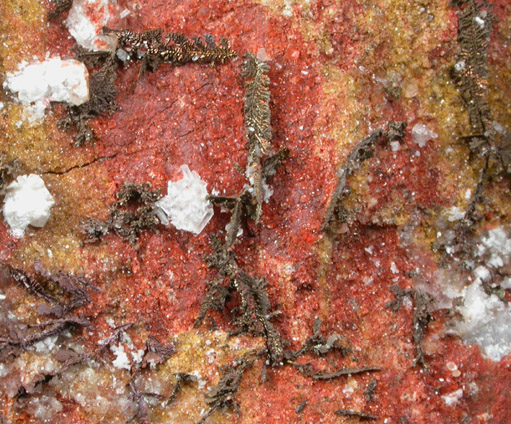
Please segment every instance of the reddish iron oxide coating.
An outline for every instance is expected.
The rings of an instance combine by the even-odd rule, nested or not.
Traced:
[[[382,417],[374,422],[444,423],[485,422],[483,414],[492,413],[492,423],[508,423],[510,359],[495,363],[482,358],[478,349],[442,334],[448,318],[438,311],[424,341],[436,344],[424,370],[412,364],[417,350],[412,341],[413,309],[404,305],[397,313],[384,307],[393,298],[389,286],[412,287],[407,273],[418,265],[401,245],[397,226],[374,218],[398,198],[402,213],[412,213],[415,208],[432,208],[444,204],[450,195],[441,191],[442,171],[435,166],[436,156],[432,143],[421,149],[419,158],[409,135],[404,138],[402,149],[396,153],[380,146],[367,165],[368,191],[374,200],[355,214],[356,223],[331,239],[330,256],[325,264],[317,246],[324,240],[320,227],[335,186],[335,170],[342,162],[337,153],[337,141],[317,132],[328,123],[329,112],[319,110],[326,103],[320,64],[325,56],[313,42],[308,42],[291,21],[250,2],[189,1],[141,2],[138,13],[127,16],[123,26],[137,32],[153,28],[194,36],[206,33],[227,38],[241,57],[217,68],[192,65],[176,68],[164,64],[155,72],[139,76],[138,63],[118,70],[118,110],[112,117],[98,118],[91,123],[99,139],[82,154],[101,159],[86,168],[87,184],[76,189],[76,196],[87,198],[93,194],[109,205],[124,182],[148,182],[165,192],[167,181],[180,179],[180,166],[185,163],[213,188],[228,196],[238,194],[247,180],[239,170],[246,167],[246,145],[243,122],[243,82],[239,74],[243,53],[264,48],[270,60],[271,102],[274,148],[287,147],[292,152],[271,183],[274,193],[264,208],[261,226],[249,222],[236,249],[238,264],[249,273],[266,279],[272,306],[284,313],[274,322],[295,350],[311,333],[315,317],[321,318],[324,335],[335,331],[347,339],[353,352],[345,357],[331,353],[327,359],[301,358],[300,363],[311,362],[318,370],[375,365],[382,368],[381,372],[319,382],[303,376],[291,366],[267,369],[267,382],[261,383],[262,363],[258,362],[244,378],[237,396],[243,412],[233,423],[354,422],[333,415],[338,408],[359,410]],[[163,225],[156,231],[142,234],[136,248],[112,234],[102,241],[119,264],[117,272],[106,273],[95,246],[84,246],[81,252],[84,271],[102,291],[92,294],[92,303],[80,311],[93,320],[94,332],[84,333],[84,343],[92,348],[109,329],[101,313],[114,306],[126,322],[142,323],[146,332],[162,339],[191,329],[209,280],[215,273],[207,268],[204,258],[210,251],[208,234],[222,232],[230,217],[216,208],[214,218],[198,237]],[[337,7],[338,21],[324,16],[324,10],[335,2],[320,1],[311,8],[315,20],[323,22],[340,69],[347,71],[368,40],[350,32],[353,18],[362,8],[351,1]],[[67,56],[73,43],[60,22],[52,23],[43,38],[52,53]],[[450,14],[451,28],[439,37],[445,42],[429,55],[430,62],[451,54],[456,16]],[[382,122],[407,119],[399,102],[388,101],[383,112]],[[4,262],[22,241],[14,240],[1,224],[0,239],[5,242],[0,252]],[[454,407],[447,406],[442,396],[463,387],[466,394]],[[65,411],[73,417],[67,422],[86,423],[79,409],[65,402]],[[378,385],[372,402],[364,400],[363,392],[374,377]],[[371,106],[379,97],[378,88],[361,94]],[[451,361],[457,364],[462,376],[454,378],[444,364]],[[422,265],[426,273],[436,270],[435,260],[430,256]],[[505,16],[506,2],[495,2],[497,19]],[[219,314],[212,313],[220,328],[228,329],[227,320]],[[107,209],[91,212],[94,217],[105,219]],[[308,404],[299,415],[294,409],[305,400]],[[133,337],[136,347],[143,347],[144,339]],[[106,179],[94,178],[95,172],[107,175]],[[400,271],[396,276],[391,269],[393,265]]]

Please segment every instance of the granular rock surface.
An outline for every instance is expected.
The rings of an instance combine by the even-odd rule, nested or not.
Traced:
[[[0,423],[358,423],[510,423],[511,329],[505,317],[511,316],[511,225],[510,177],[511,167],[511,5],[505,0],[411,0],[297,0],[257,1],[55,0],[0,0],[0,82],[4,83],[26,63],[57,57],[83,61],[89,70],[89,91],[98,102],[78,106],[46,101],[44,118],[34,120],[5,83],[0,93],[0,200],[2,206],[8,185],[20,175],[39,174],[54,200],[49,219],[42,228],[28,227],[21,238],[14,235],[5,219],[0,219]],[[168,181],[180,181],[184,164],[205,182],[215,214],[199,235],[160,223],[156,202],[166,194]],[[76,48],[67,23],[69,8],[80,9],[98,40],[99,53]],[[206,54],[193,53],[186,63],[171,62],[169,46],[196,48],[200,43]],[[258,100],[255,129],[247,124],[252,97]],[[269,124],[271,130],[255,148],[250,137]],[[124,29],[143,38],[139,44],[122,39]],[[258,65],[256,76],[245,69],[251,57]],[[264,199],[259,203],[257,177],[262,175]]]

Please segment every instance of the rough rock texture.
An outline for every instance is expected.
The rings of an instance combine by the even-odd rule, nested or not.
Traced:
[[[494,268],[478,245],[496,227],[510,235],[511,106],[511,6],[507,0],[491,0],[491,6],[470,0],[280,1],[117,0],[119,18],[112,28],[140,33],[153,29],[201,38],[203,47],[212,48],[204,34],[225,37],[238,56],[215,66],[192,62],[176,67],[147,55],[145,60],[131,60],[126,50],[84,59],[90,72],[113,70],[115,105],[89,117],[56,102],[41,123],[26,122],[23,107],[7,89],[0,91],[0,193],[17,175],[39,174],[55,201],[49,220],[42,229],[28,228],[23,238],[13,238],[6,223],[0,220],[0,422],[25,423],[171,423],[309,423],[354,423],[369,419],[379,423],[510,423],[510,354],[495,362],[470,337],[465,341],[455,332],[463,302],[462,289],[477,280],[492,303],[509,301],[509,260]],[[0,83],[24,61],[73,57],[74,42],[64,23],[68,12],[64,1],[0,0]],[[245,89],[241,66],[247,52],[268,65],[271,121],[271,153],[289,149],[278,170],[256,164],[272,192],[256,224],[246,174],[248,153],[244,115]],[[167,182],[179,180],[182,164],[197,172],[214,195],[215,215],[199,235],[152,223],[152,189],[164,193]],[[94,136],[78,147],[73,139],[78,127],[64,129],[57,124],[70,112],[86,120]],[[201,325],[193,327],[205,297],[215,300]],[[159,33],[149,33],[138,51],[149,53]],[[126,185],[146,188],[119,196]],[[489,270],[490,279],[475,272],[481,265]],[[108,231],[120,221],[133,227]],[[46,17],[60,5],[62,10],[50,20]],[[132,230],[134,237],[118,236]]]

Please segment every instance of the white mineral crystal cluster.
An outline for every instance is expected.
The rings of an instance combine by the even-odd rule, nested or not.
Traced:
[[[20,176],[7,186],[3,209],[4,218],[10,228],[11,232],[14,236],[19,238],[23,236],[28,224],[37,227],[43,227],[47,222],[50,216],[50,210],[54,203],[54,200],[41,177],[34,174]]]
[[[488,231],[477,241],[473,257],[464,263],[469,272],[461,272],[455,268],[440,268],[436,271],[432,280],[433,284],[427,284],[417,283],[416,288],[429,294],[434,298],[433,307],[437,309],[450,309],[455,308],[460,315],[459,319],[454,320],[448,331],[462,338],[466,344],[478,344],[484,356],[494,361],[499,361],[505,356],[511,354],[511,304],[506,304],[495,294],[486,292],[485,285],[493,287],[498,283],[502,289],[511,289],[511,278],[494,278],[501,273],[505,273],[509,266],[511,254],[511,239],[508,234],[508,230],[503,227],[497,227]],[[451,208],[449,217],[454,215],[457,219],[461,218],[461,214]]]
[[[411,133],[412,135],[412,140],[420,147],[425,147],[427,142],[432,139],[435,139],[439,136],[435,132],[423,124],[418,123],[413,126]]]
[[[75,106],[83,104],[89,100],[89,76],[86,66],[75,59],[63,60],[58,57],[54,57],[43,61],[31,63],[22,62],[17,72],[7,74],[4,87],[17,94],[19,102],[26,108],[28,122],[33,122],[44,117],[44,111],[51,101],[60,102],[66,102]]]
[[[485,265],[480,265],[472,271],[474,281],[462,290],[463,305],[459,309],[463,317],[455,326],[454,332],[460,336],[468,343],[477,343],[488,358],[498,361],[511,352],[511,305],[503,303],[495,294],[487,294],[483,287],[483,282],[490,282],[492,274],[508,263],[511,252],[511,240],[502,226],[489,231],[487,235],[482,237],[477,247],[477,254],[486,260]],[[510,279],[506,277],[500,285],[504,288],[511,288]]]
[[[108,25],[110,21],[118,18],[119,14],[119,8],[116,0],[74,0],[65,23],[71,35],[74,37],[78,44],[87,49],[95,51],[104,50],[110,50],[113,46],[114,41],[110,37],[101,35],[102,28]]]
[[[200,234],[214,214],[212,205],[208,200],[207,184],[201,180],[199,175],[194,170],[192,173],[187,165],[182,165],[180,168],[183,174],[183,178],[176,182],[169,181],[166,196],[156,202],[157,209],[156,213],[161,222],[165,225],[169,225],[169,220],[177,229],[191,232],[195,234]]]
[[[488,295],[484,290],[480,280],[476,278],[476,281],[468,286],[463,291],[462,296],[464,301],[463,306],[459,308],[459,312],[461,312],[463,319],[458,322],[454,328],[454,332],[463,338],[465,342],[470,344],[477,343],[485,355],[493,361],[499,361],[505,356],[511,352],[511,333],[510,329],[511,319],[511,307],[503,302],[494,294]]]

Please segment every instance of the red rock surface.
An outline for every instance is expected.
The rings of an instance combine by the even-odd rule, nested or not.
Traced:
[[[149,422],[197,422],[206,410],[205,395],[219,380],[218,369],[252,349],[264,347],[263,339],[245,336],[228,339],[229,317],[212,311],[218,330],[211,333],[208,319],[199,330],[192,329],[209,281],[215,277],[203,258],[211,252],[208,235],[223,232],[230,216],[216,207],[215,216],[199,236],[163,226],[143,233],[134,246],[113,233],[97,244],[84,244],[80,222],[88,218],[105,219],[123,182],[149,183],[165,192],[167,181],[180,179],[180,166],[186,164],[221,195],[235,195],[244,187],[247,152],[243,118],[244,90],[240,70],[244,53],[264,50],[270,67],[273,146],[290,148],[290,155],[270,184],[275,193],[264,207],[260,226],[250,221],[235,249],[239,266],[248,273],[266,279],[272,307],[282,313],[273,322],[294,351],[311,335],[315,319],[319,317],[323,334],[339,333],[352,350],[348,356],[330,352],[326,358],[301,357],[298,362],[329,370],[375,365],[382,371],[317,382],[288,365],[266,368],[266,382],[261,382],[264,360],[260,358],[245,374],[235,397],[240,405],[240,417],[231,410],[214,412],[208,422],[266,423],[359,422],[361,418],[336,416],[335,410],[346,409],[377,415],[376,423],[511,423],[509,405],[510,355],[496,363],[482,356],[480,349],[446,333],[451,318],[446,310],[437,310],[422,343],[426,355],[425,366],[413,364],[417,349],[413,341],[413,304],[405,302],[398,312],[385,307],[394,297],[389,288],[397,283],[405,289],[414,287],[413,271],[429,277],[442,265],[434,249],[435,219],[444,207],[463,204],[460,193],[474,185],[476,176],[468,161],[468,150],[455,140],[469,129],[467,114],[447,71],[455,63],[457,24],[455,8],[440,0],[422,6],[417,2],[344,2],[314,1],[266,5],[243,1],[143,1],[119,5],[131,12],[117,27],[138,31],[154,28],[195,36],[208,33],[227,38],[240,57],[220,67],[162,65],[157,71],[140,76],[137,62],[117,70],[118,110],[112,115],[90,121],[98,140],[83,147],[73,147],[71,135],[57,130],[56,121],[63,113],[57,106],[41,126],[16,128],[19,112],[6,92],[0,100],[8,103],[2,117],[2,151],[21,160],[28,171],[41,174],[56,201],[49,223],[42,229],[31,229],[23,239],[12,238],[4,221],[0,222],[0,260],[33,276],[35,262],[52,273],[58,270],[83,277],[100,290],[90,291],[91,303],[74,314],[90,320],[90,327],[72,332],[73,341],[85,352],[93,352],[112,331],[111,325],[134,324],[127,331],[136,349],[143,349],[150,335],[174,344],[177,353],[156,370],[121,370],[111,366],[114,355],[109,351],[94,366],[94,384],[85,378],[82,365],[34,390],[28,389],[29,376],[18,382],[29,393],[18,397],[9,391],[37,360],[47,363],[53,354],[25,353],[26,362],[4,377],[0,372],[0,408],[8,422],[64,422],[69,423],[124,422],[136,412],[128,396],[130,375],[137,374],[163,382],[162,393],[169,395],[177,372],[199,372],[206,384],[191,383],[168,407],[148,402]],[[320,228],[336,184],[336,171],[357,142],[389,121],[407,121],[409,131],[416,122],[425,123],[440,136],[419,149],[408,133],[397,153],[379,145],[375,153],[350,180],[352,192],[345,201],[354,218],[329,237]],[[59,20],[38,26],[17,17],[11,8],[7,17],[11,36],[26,39],[24,49],[12,47],[14,58],[3,53],[3,72],[12,72],[30,53],[42,58],[47,53],[70,57],[73,41]],[[490,49],[490,99],[495,119],[510,131],[509,3],[494,0],[497,20]],[[1,307],[12,311],[21,320],[32,324],[46,320],[33,312],[41,301],[4,275],[0,287],[7,298]],[[490,229],[509,220],[508,179],[502,179],[493,189],[495,218],[483,224]],[[56,398],[63,409],[49,409],[47,421],[38,417],[32,399]],[[50,5],[37,6],[21,0],[15,4],[35,14],[46,13]],[[94,399],[98,393],[109,400],[114,389],[125,404],[112,400],[110,409]],[[450,406],[444,397],[462,388],[463,394]],[[373,378],[377,382],[372,400],[365,393]],[[74,381],[91,388],[91,393],[72,389]],[[456,378],[446,365],[452,361],[461,373]],[[460,154],[453,158],[444,152],[449,146]],[[306,400],[306,405],[299,414],[295,409]],[[413,240],[403,242],[404,232]]]

